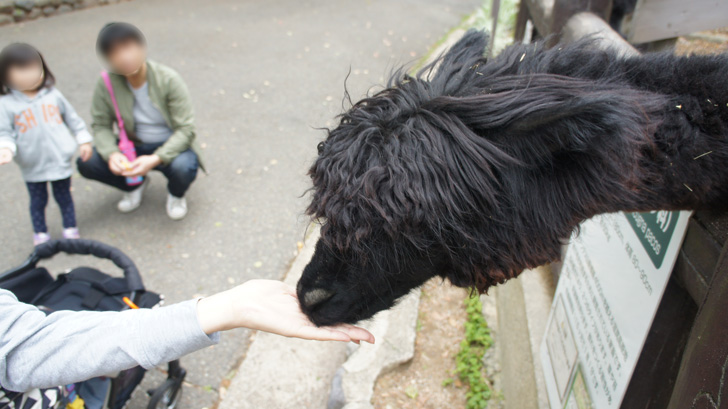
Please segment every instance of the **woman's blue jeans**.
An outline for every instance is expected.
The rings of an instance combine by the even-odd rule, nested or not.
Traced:
[[[192,151],[188,149],[180,154],[167,165],[160,165],[153,169],[162,173],[167,178],[168,182],[167,188],[170,194],[176,197],[183,197],[190,186],[195,179],[198,171],[199,165],[197,155]],[[111,172],[107,163],[94,148],[93,155],[88,161],[84,162],[79,158],[77,161],[77,166],[80,174],[87,179],[95,180],[124,191],[132,191],[140,186],[128,186],[125,177],[116,175]],[[138,156],[153,154],[161,144],[136,144],[136,152]]]

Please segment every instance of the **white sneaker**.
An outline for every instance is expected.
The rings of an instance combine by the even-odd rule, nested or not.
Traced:
[[[144,191],[149,183],[149,177],[145,176],[144,180],[141,186],[132,191],[124,193],[121,200],[118,203],[117,207],[120,212],[124,213],[128,213],[133,211],[137,209],[141,204],[143,196]]]
[[[173,194],[168,194],[166,206],[166,210],[169,217],[173,220],[180,220],[184,218],[188,212],[186,200],[184,197],[179,198],[172,195]]]

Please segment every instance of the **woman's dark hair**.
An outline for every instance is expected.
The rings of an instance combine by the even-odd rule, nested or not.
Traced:
[[[11,88],[7,77],[11,67],[24,67],[35,63],[40,62],[42,68],[44,80],[35,91],[55,85],[55,78],[49,69],[44,59],[38,50],[29,44],[23,43],[13,43],[0,50],[0,95],[4,95],[10,93]]]
[[[97,53],[106,58],[113,46],[121,42],[132,40],[142,45],[146,45],[146,41],[142,32],[135,26],[131,24],[123,22],[113,22],[105,25],[99,32],[96,43]]]

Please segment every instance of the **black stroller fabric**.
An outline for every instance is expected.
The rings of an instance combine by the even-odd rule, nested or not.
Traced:
[[[48,313],[61,310],[82,311],[118,311],[129,308],[121,298],[132,296],[125,279],[113,277],[89,267],[78,267],[67,273],[59,275],[56,280],[36,294],[30,303],[43,309]],[[157,294],[147,292],[143,292],[135,297],[135,302],[141,308],[149,308],[157,304],[161,300]]]

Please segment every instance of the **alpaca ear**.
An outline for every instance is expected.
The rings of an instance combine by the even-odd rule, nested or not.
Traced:
[[[644,143],[645,135],[650,135],[654,130],[654,122],[650,118],[658,118],[665,101],[659,95],[617,87],[604,86],[599,84],[567,81],[568,82],[533,90],[533,97],[524,97],[531,89],[524,90],[520,116],[503,128],[503,135],[509,135],[511,143],[510,150],[519,153],[526,160],[548,160],[558,153],[597,151],[607,149],[622,150],[617,145],[628,145],[630,140],[639,144]],[[624,152],[632,152],[628,148]]]
[[[429,101],[426,107],[453,115],[473,132],[494,142],[503,150],[522,160],[550,158],[556,152],[593,150],[615,138],[604,138],[604,135],[622,134],[625,138],[619,140],[641,140],[649,132],[650,118],[658,117],[665,102],[663,97],[653,93],[639,91],[615,84],[602,84],[588,80],[571,78],[549,74],[506,76],[495,78],[486,87],[489,92],[461,97],[442,96]]]
[[[453,71],[458,71],[467,65],[468,69],[474,62],[483,57],[489,40],[489,35],[484,31],[470,29],[466,34],[451,47],[442,57],[433,80],[439,77],[447,76],[451,75]]]

